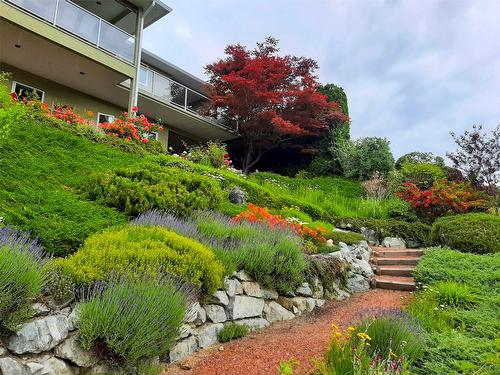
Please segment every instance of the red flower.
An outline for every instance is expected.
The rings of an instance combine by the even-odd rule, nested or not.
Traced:
[[[133,112],[138,112],[139,108],[138,110],[138,106],[133,106],[132,109]]]

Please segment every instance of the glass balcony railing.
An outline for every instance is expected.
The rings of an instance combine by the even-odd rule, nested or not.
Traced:
[[[30,13],[92,44],[98,48],[103,49],[116,56],[129,62],[133,62],[134,58],[134,53],[135,37],[129,34],[74,3],[68,0],[4,0]]]

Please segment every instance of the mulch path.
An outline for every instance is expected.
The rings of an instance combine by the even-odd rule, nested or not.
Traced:
[[[294,375],[307,374],[313,367],[310,358],[321,358],[327,350],[332,330],[331,326],[333,322],[344,329],[364,318],[376,315],[382,310],[393,309],[399,309],[410,297],[412,293],[406,292],[375,289],[363,293],[359,293],[343,301],[329,301],[321,308],[311,313],[307,313],[291,321],[275,323],[269,328],[249,334],[247,337],[224,344],[218,344],[198,352],[186,359],[169,365],[161,375],[276,375],[279,361],[294,359],[299,360],[299,364],[294,371]]]

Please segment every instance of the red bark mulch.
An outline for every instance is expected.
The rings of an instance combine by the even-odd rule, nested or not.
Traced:
[[[329,301],[321,308],[290,321],[277,323],[266,329],[253,333],[242,339],[223,344],[218,344],[196,353],[191,357],[169,365],[161,375],[276,375],[279,363],[283,360],[296,359],[301,363],[294,369],[294,375],[307,374],[313,367],[311,358],[321,358],[327,350],[332,330],[331,326],[333,322],[344,329],[368,316],[376,315],[380,310],[396,309],[402,306],[412,294],[408,292],[393,291],[377,289],[357,294],[344,301]]]

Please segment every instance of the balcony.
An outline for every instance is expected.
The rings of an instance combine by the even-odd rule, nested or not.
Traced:
[[[51,24],[55,27],[62,29],[100,49],[101,49],[129,63],[133,63],[134,57],[134,53],[135,37],[78,5],[68,0],[2,0],[15,6]]]
[[[207,103],[212,99],[179,83],[145,66],[141,66],[139,77],[139,90],[141,94],[160,102],[170,105],[188,112],[202,119],[220,127],[228,128],[224,123],[204,114]],[[130,87],[130,80],[125,80],[122,85],[128,88]]]

